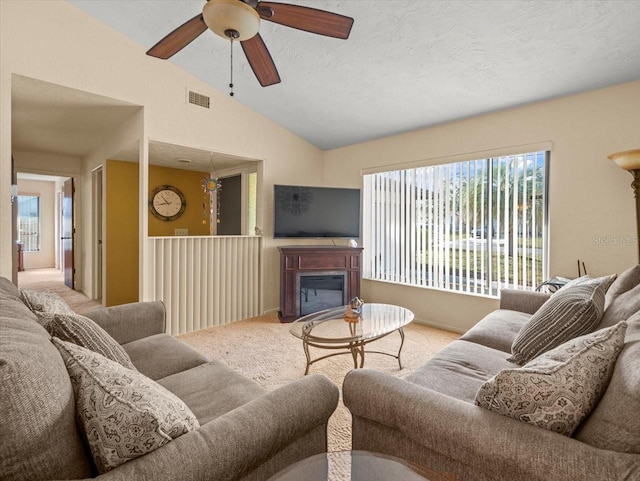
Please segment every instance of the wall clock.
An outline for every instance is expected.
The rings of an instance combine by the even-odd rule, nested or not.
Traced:
[[[185,198],[182,192],[175,187],[168,185],[162,185],[155,188],[150,196],[149,207],[154,216],[161,220],[170,221],[177,219],[184,213],[186,206]]]

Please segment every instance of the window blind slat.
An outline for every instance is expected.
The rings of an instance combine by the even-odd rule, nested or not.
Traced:
[[[397,171],[367,174],[363,183],[365,191],[364,222],[365,276],[386,281],[495,296],[502,287],[535,288],[546,276],[546,187],[548,152],[536,152],[414,168]]]

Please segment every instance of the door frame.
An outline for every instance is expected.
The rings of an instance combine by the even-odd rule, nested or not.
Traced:
[[[224,189],[224,179],[230,177],[241,176],[241,235],[262,235],[262,208],[264,203],[262,195],[263,190],[262,181],[262,160],[256,160],[236,168],[225,169],[217,173],[221,183],[222,189]],[[249,232],[248,207],[249,174],[256,174],[256,190],[256,227],[259,232]],[[212,225],[214,226],[213,235],[217,235],[217,226],[214,215],[212,221]],[[217,203],[217,192],[213,198],[214,206],[214,210]]]
[[[105,279],[104,256],[105,242],[105,224],[104,207],[105,203],[104,194],[104,173],[103,166],[100,165],[92,171],[92,249],[93,253],[92,258],[92,291],[91,295],[92,299],[97,300],[101,302],[104,297]]]
[[[63,227],[61,231],[62,248],[63,252],[62,265],[64,273],[64,281],[66,286],[74,290],[76,286],[75,257],[75,233],[76,229],[75,222],[75,181],[74,177],[70,177],[63,182],[63,201],[61,207],[61,219]],[[64,207],[70,208],[70,212],[67,214]],[[67,220],[70,221],[70,226],[65,225]]]

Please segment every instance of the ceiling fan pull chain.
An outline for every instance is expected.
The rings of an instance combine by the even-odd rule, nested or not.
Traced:
[[[230,39],[231,45],[230,66],[230,82],[229,86],[231,90],[230,92],[230,96],[234,97],[233,86],[233,49],[234,39],[232,36]]]

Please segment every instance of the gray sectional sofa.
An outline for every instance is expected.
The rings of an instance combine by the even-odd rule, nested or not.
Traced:
[[[138,371],[152,379],[184,401],[199,421],[199,427],[176,438],[154,451],[131,460],[103,474],[98,475],[76,421],[73,389],[63,359],[35,315],[24,303],[17,288],[8,279],[0,278],[0,411],[1,421],[0,452],[0,477],[3,481],[94,478],[108,480],[262,480],[299,459],[325,451],[327,447],[326,423],[338,404],[338,388],[322,375],[310,376],[270,392],[218,362],[206,358],[186,345],[165,333],[164,305],[159,302],[139,303],[95,310],[88,316],[101,326],[123,347]]]
[[[523,367],[509,361],[514,340],[531,317],[549,298],[549,294],[509,290],[501,292],[500,310],[492,312],[458,340],[449,345],[405,379],[370,370],[353,370],[346,376],[343,386],[343,398],[353,417],[353,449],[375,451],[403,458],[441,472],[452,473],[459,481],[639,481],[640,474],[640,266],[633,266],[617,278],[606,293],[605,310],[595,331],[627,321],[626,338],[619,339],[620,349],[608,387],[591,413],[569,437],[476,405],[476,395],[483,384],[504,369],[518,369]]]

